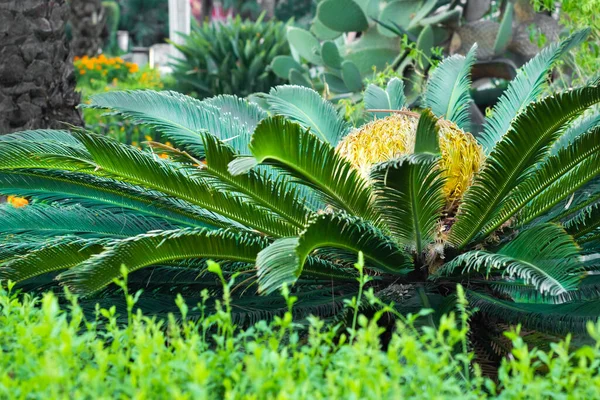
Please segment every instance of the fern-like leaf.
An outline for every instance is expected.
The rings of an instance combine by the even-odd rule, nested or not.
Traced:
[[[514,118],[523,111],[532,102],[537,100],[547,85],[547,78],[550,71],[556,61],[571,49],[585,40],[590,31],[586,29],[574,34],[562,42],[552,44],[543,49],[540,53],[521,68],[516,77],[509,85],[493,109],[492,116],[486,120],[482,134],[477,138],[488,154],[493,150],[495,146],[507,132]]]
[[[269,293],[280,288],[285,284],[292,284],[302,275],[305,262],[313,250],[325,247],[333,247],[352,252],[356,254],[362,251],[369,267],[392,274],[404,274],[410,271],[412,260],[394,241],[387,237],[378,229],[366,221],[340,214],[323,214],[317,216],[297,238],[289,238],[279,239],[259,253],[256,260],[258,272],[258,281],[262,292]]]
[[[274,87],[266,98],[272,112],[277,115],[282,115],[293,121],[297,122],[306,128],[310,129],[312,133],[320,139],[334,146],[349,132],[349,127],[337,113],[331,103],[322,98],[318,93],[311,89],[299,86],[289,85]]]
[[[375,189],[376,205],[382,214],[382,219],[390,229],[394,237],[401,243],[416,249],[417,254],[420,255],[425,245],[431,241],[444,205],[444,199],[442,190],[444,181],[441,177],[437,157],[429,154],[416,154],[410,156],[378,164],[371,170],[371,177]]]
[[[488,223],[512,189],[535,171],[537,164],[545,158],[551,147],[560,135],[562,127],[593,105],[600,101],[600,86],[577,89],[544,99],[537,103],[532,104],[514,120],[509,131],[496,146],[470,188],[466,191],[459,209],[456,223],[453,225],[449,239],[457,248],[463,248],[479,233],[484,225]]]
[[[426,87],[424,105],[432,110],[434,114],[438,116],[454,122],[462,129],[466,131],[470,131],[470,121],[469,108],[471,100],[470,93],[470,88],[471,84],[470,75],[471,68],[475,60],[475,55],[478,47],[475,44],[470,50],[466,56],[455,55],[444,60],[433,72]]]
[[[555,224],[541,224],[533,227],[520,233],[516,238],[502,248],[496,253],[480,250],[469,251],[460,255],[445,265],[438,271],[439,275],[450,275],[459,267],[463,267],[462,274],[474,270],[488,274],[497,270],[510,277],[522,278],[526,284],[531,284],[543,294],[547,293],[552,296],[557,296],[576,288],[583,272],[579,258],[579,248],[571,235],[565,232],[563,228]]]

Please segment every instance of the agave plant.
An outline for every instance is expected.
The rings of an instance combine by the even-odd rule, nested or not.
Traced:
[[[267,68],[275,57],[289,55],[289,48],[285,37],[286,23],[275,21],[263,22],[264,12],[256,22],[248,20],[243,21],[239,16],[226,23],[214,23],[194,24],[191,34],[186,36],[183,44],[174,44],[182,55],[173,62],[173,76],[177,82],[178,90],[198,98],[204,98],[222,94],[230,94],[244,97],[257,92],[267,91],[273,87],[284,82]]]
[[[2,207],[1,277],[30,286],[55,279],[77,293],[97,299],[110,298],[123,266],[128,270],[131,289],[144,288],[142,299],[153,312],[167,311],[177,292],[194,305],[201,291],[217,297],[222,287],[218,277],[206,271],[209,258],[221,262],[223,278],[235,280],[230,287],[233,312],[242,322],[267,316],[287,308],[277,291],[286,285],[298,299],[294,315],[299,318],[308,314],[336,315],[359,288],[354,263],[362,251],[369,288],[404,312],[451,303],[456,284],[462,283],[479,315],[553,332],[582,331],[587,321],[599,317],[598,259],[593,258],[600,248],[600,191],[598,187],[600,135],[599,119],[578,118],[600,101],[599,83],[540,99],[552,63],[571,47],[585,39],[584,31],[559,44],[550,46],[519,72],[487,121],[483,134],[476,138],[469,134],[469,70],[473,57],[453,56],[442,63],[427,84],[423,110],[406,111],[400,81],[386,91],[368,93],[369,102],[388,105],[377,120],[354,132],[325,100],[311,89],[295,86],[279,86],[266,96],[271,116],[254,104],[228,95],[201,101],[171,92],[133,91],[102,94],[92,98],[90,107],[104,108],[161,132],[174,146],[150,143],[152,151],[139,149],[84,131],[30,131],[0,137],[0,192],[29,197],[31,204],[23,208]]]

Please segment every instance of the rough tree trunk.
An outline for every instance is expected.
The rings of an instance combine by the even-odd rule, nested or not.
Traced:
[[[70,7],[71,13],[70,18],[70,22],[72,33],[71,48],[74,55],[79,56],[87,55],[92,57],[97,55],[102,46],[102,40],[101,36],[104,28],[105,20],[104,11],[101,0],[70,0]]]
[[[0,0],[0,134],[27,129],[54,128],[64,127],[64,122],[74,125],[82,125],[81,115],[75,107],[79,102],[79,96],[74,90],[76,85],[72,62],[64,28],[69,14],[69,10],[65,0]]]

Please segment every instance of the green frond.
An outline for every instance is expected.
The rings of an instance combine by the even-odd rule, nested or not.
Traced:
[[[554,209],[547,213],[548,220],[555,222],[557,221],[561,221],[571,216],[582,209],[590,205],[600,201],[600,178],[596,178],[555,206]]]
[[[96,163],[96,173],[118,178],[154,190],[170,195],[237,222],[237,226],[246,226],[276,237],[293,235],[297,230],[273,213],[248,201],[225,191],[213,189],[205,182],[194,175],[196,168],[187,167],[163,160],[148,153],[130,146],[123,145],[113,140],[98,135],[84,134],[78,134],[78,138],[84,143]],[[223,228],[232,224],[222,224]]]
[[[228,170],[228,166],[235,158],[234,150],[212,135],[204,134],[204,145],[206,152],[206,167],[198,171],[199,176],[209,175],[218,179],[211,183],[211,188],[215,190],[226,190],[235,191],[249,197],[254,202],[272,211],[299,229],[304,227],[310,214],[309,210],[303,203],[297,184],[290,182],[283,176],[274,176],[266,171],[251,170],[246,174],[233,176]]]
[[[475,55],[478,47],[475,44],[470,50],[466,56],[456,55],[445,59],[432,73],[427,85],[424,96],[424,106],[431,109],[436,116],[444,118],[453,122],[462,129],[466,131],[470,131],[470,121],[469,108],[471,100],[470,93],[471,82],[470,75],[471,68],[475,60]]]
[[[317,137],[321,140],[334,146],[349,132],[350,128],[345,122],[337,113],[332,104],[323,99],[318,93],[311,89],[304,87],[292,85],[284,85],[273,88],[266,97],[268,103],[273,114],[278,115],[282,115],[292,121],[297,122],[312,132]]]
[[[487,315],[496,317],[513,324],[522,324],[527,328],[560,334],[573,333],[586,333],[586,325],[588,321],[596,322],[600,313],[600,301],[583,301],[560,304],[523,304],[502,300],[483,294],[468,290],[467,297],[470,302],[470,306]]]
[[[444,184],[438,164],[438,157],[428,154],[415,154],[401,158],[378,164],[371,171],[371,177],[375,193],[375,203],[381,214],[383,220],[389,228],[396,240],[405,245],[415,249],[419,257],[426,244],[433,240],[434,231],[441,216],[441,211],[445,203],[442,189]]]
[[[19,234],[18,236],[14,234],[8,234],[0,234],[0,264],[16,256],[24,254],[42,247],[51,240],[47,237],[29,234]]]
[[[137,213],[161,218],[179,224],[195,227],[209,227],[214,226],[205,222],[218,217],[213,214],[205,213],[189,204],[157,192],[152,192],[142,187],[111,179],[70,172],[47,170],[16,170],[0,172],[0,193],[8,195],[15,195],[32,198],[37,201],[51,203],[56,202],[62,205],[72,205],[79,204],[87,208],[104,209],[119,213],[133,211]]]
[[[215,105],[197,100],[176,92],[165,91],[159,92],[147,90],[139,90],[123,92],[111,92],[94,95],[90,99],[91,103],[85,107],[105,109],[141,124],[146,124],[160,132],[167,138],[191,154],[199,158],[203,158],[204,152],[199,132],[207,131],[222,140],[226,140],[235,150],[247,155],[247,146],[253,126],[247,122],[258,117],[258,111],[252,106],[247,106],[251,109],[246,120],[227,112],[223,112],[217,107],[228,100],[218,98],[213,101]],[[242,105],[230,103],[230,109],[239,113]]]
[[[405,87],[403,81],[397,78],[392,78],[388,83],[385,90],[373,84],[369,84],[364,94],[364,102],[367,110],[379,109],[380,110],[402,110],[406,105],[406,97],[404,91]],[[381,118],[390,115],[390,112],[375,112],[373,115]]]
[[[600,203],[596,203],[583,209],[582,211],[572,218],[564,222],[563,225],[568,233],[577,239],[585,236],[600,227]]]
[[[439,128],[437,124],[437,119],[430,109],[426,109],[420,115],[417,127],[416,134],[414,153],[422,153],[439,154],[440,152],[439,137]]]
[[[357,285],[346,285],[336,285],[334,292],[331,287],[323,288],[299,287],[290,294],[297,298],[294,304],[294,319],[298,321],[312,315],[325,319],[333,317],[343,312],[345,301],[350,299],[357,294]],[[266,296],[244,296],[232,299],[231,307],[235,323],[244,326],[254,324],[262,320],[268,319],[285,314],[288,310],[287,304],[279,292]]]
[[[477,138],[488,155],[509,129],[514,118],[522,112],[532,102],[537,101],[547,85],[547,78],[556,61],[574,47],[582,43],[589,34],[590,30],[586,29],[576,33],[560,43],[553,43],[543,49],[540,53],[521,68],[513,81],[509,85],[493,109],[491,117],[487,119],[482,134]]]
[[[551,150],[551,155],[556,155],[561,150],[567,147],[572,143],[576,141],[580,136],[597,127],[600,126],[600,114],[596,114],[579,120],[570,125],[556,142]]]
[[[282,168],[287,171],[300,182],[313,188],[323,195],[328,202],[351,214],[367,219],[373,219],[373,213],[372,194],[368,183],[348,161],[336,153],[335,149],[328,143],[320,140],[308,130],[303,129],[300,125],[291,122],[279,116],[263,120],[256,129],[250,144],[251,152],[255,158],[254,162],[242,158],[240,164],[237,160],[230,164],[229,169],[233,175],[237,175],[246,171],[258,163],[272,164]]]
[[[214,97],[202,100],[202,103],[210,105],[218,109],[223,116],[228,119],[232,118],[240,123],[244,128],[244,132],[248,132],[252,133],[260,121],[268,116],[266,112],[256,104],[239,97],[232,95],[219,95]]]
[[[31,130],[21,131],[10,134],[0,135],[0,142],[11,141],[15,141],[19,142],[26,141],[58,144],[62,144],[69,147],[83,147],[77,139],[73,137],[70,131],[62,130],[49,130],[41,129],[39,130]]]
[[[600,283],[598,275],[586,275],[579,283],[576,290],[568,291],[556,296],[551,295],[539,292],[536,287],[525,283],[521,280],[487,281],[471,281],[474,283],[481,283],[489,285],[495,292],[500,294],[504,297],[508,296],[509,298],[518,303],[543,304],[559,304],[568,303],[576,301],[587,301],[600,299]]]
[[[0,141],[0,170],[4,170],[22,168],[45,168],[67,170],[73,171],[90,167],[91,158],[88,152],[83,148],[81,143],[77,142],[74,146],[46,139],[48,131],[31,131],[29,135],[30,140],[4,140]],[[39,137],[35,137],[38,132],[40,133]]]
[[[501,271],[503,275],[513,278],[520,278],[527,284],[531,284],[543,294],[557,296],[576,288],[583,272],[579,258],[579,247],[572,237],[561,226],[554,224],[542,224],[523,231],[516,238],[500,249],[497,253],[481,250],[470,251],[462,254],[443,266],[438,272],[439,275],[450,275],[459,267],[463,267],[462,274],[475,270],[483,273],[487,276],[497,270]]]
[[[509,132],[498,142],[473,184],[466,192],[458,211],[457,220],[450,233],[449,241],[459,248],[465,247],[481,230],[493,216],[512,189],[535,171],[536,165],[546,157],[550,148],[558,138],[564,125],[583,113],[586,109],[600,101],[600,86],[577,89],[546,98],[530,105],[512,122]]]
[[[280,288],[285,284],[292,284],[302,275],[305,262],[307,258],[314,250],[325,247],[332,247],[350,251],[356,254],[363,252],[368,267],[391,274],[405,274],[411,271],[412,263],[411,257],[405,253],[399,246],[376,227],[364,220],[339,214],[322,214],[315,217],[299,237],[279,239],[258,254],[256,262],[260,290],[265,293],[270,293]]]
[[[149,266],[171,261],[199,258],[235,261],[249,263],[253,263],[258,252],[268,244],[268,240],[258,235],[247,232],[242,233],[228,230],[212,231],[192,229],[184,229],[143,234],[115,242],[100,253],[93,255],[82,263],[60,275],[58,279],[80,294],[89,295],[105,287],[121,274],[120,269],[123,264],[131,272]]]
[[[0,226],[0,233],[11,233],[16,234],[29,233],[41,236],[49,236],[72,235],[96,237],[100,236],[117,237],[126,237],[155,230],[173,229],[177,226],[162,219],[146,217],[133,214],[116,214],[106,210],[93,210],[78,206],[68,206],[62,207],[37,204],[17,208],[7,204],[0,206],[0,215],[2,215],[2,222]]]
[[[89,258],[93,254],[99,253],[103,247],[103,240],[93,239],[83,239],[76,237],[66,237],[53,240],[47,244],[26,254],[18,256],[0,264],[0,278],[17,282],[50,272],[64,270],[75,266]]]
[[[599,127],[579,137],[567,147],[562,149],[555,155],[549,157],[520,184],[514,189],[505,201],[500,211],[484,228],[484,236],[489,235],[504,223],[519,212],[519,223],[524,225],[540,215],[550,210],[557,204],[600,174],[600,164],[598,160],[600,152],[600,127]]]

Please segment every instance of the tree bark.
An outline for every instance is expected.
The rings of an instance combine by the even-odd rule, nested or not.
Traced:
[[[72,35],[71,46],[74,55],[78,56],[82,56],[86,55],[92,57],[97,55],[102,46],[102,40],[101,36],[104,28],[105,18],[101,0],[70,0],[70,23]]]
[[[0,134],[29,129],[56,128],[65,128],[64,123],[81,126],[83,124],[80,113],[76,108],[80,98],[75,91],[76,82],[73,70],[72,58],[65,35],[65,25],[69,15],[69,9],[65,0],[0,0]]]

